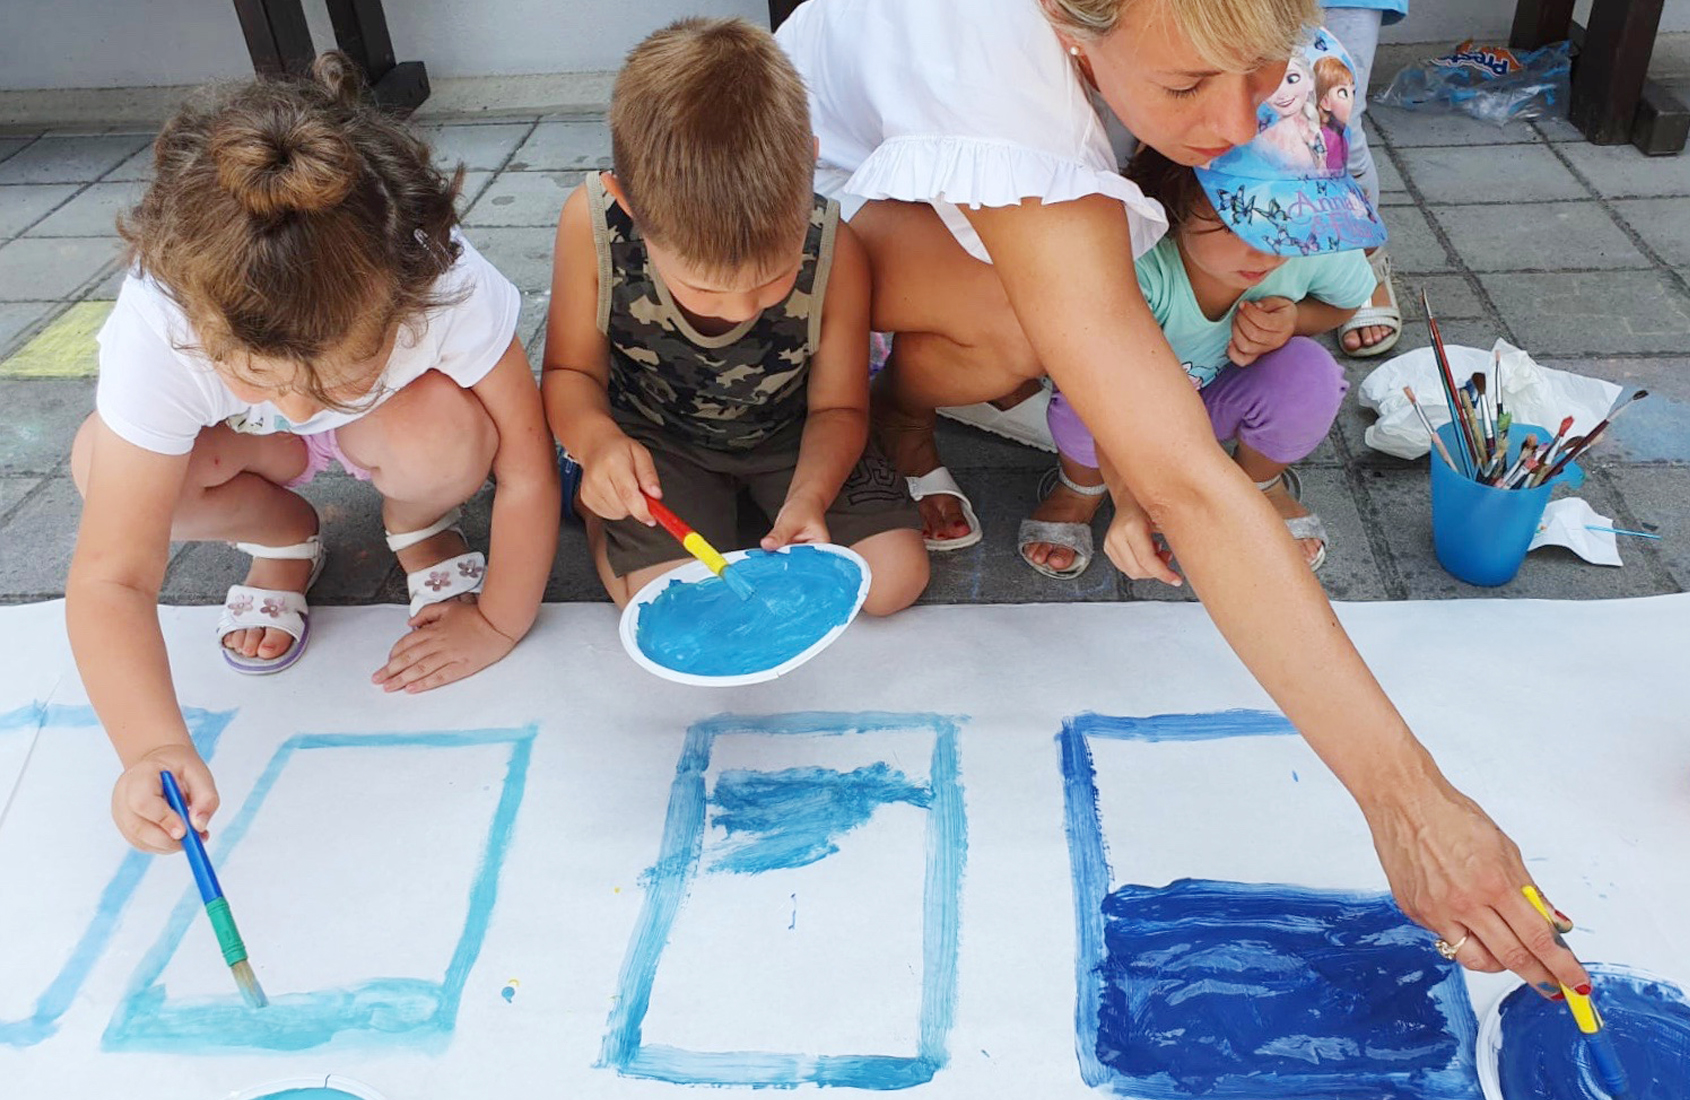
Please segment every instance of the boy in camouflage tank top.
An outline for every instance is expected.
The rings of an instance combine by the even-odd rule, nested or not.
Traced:
[[[910,605],[928,583],[928,562],[918,513],[889,463],[867,446],[869,273],[866,255],[833,203],[812,193],[814,146],[804,85],[769,34],[743,21],[691,19],[657,32],[632,50],[616,82],[610,116],[615,172],[591,176],[565,202],[557,234],[542,386],[551,430],[584,471],[579,498],[599,574],[619,607],[652,578],[689,559],[652,518],[643,494],[660,497],[718,548],[737,546],[736,500],[743,489],[773,522],[760,547],[830,541],[848,545],[868,561],[874,576],[863,610],[884,616]]]

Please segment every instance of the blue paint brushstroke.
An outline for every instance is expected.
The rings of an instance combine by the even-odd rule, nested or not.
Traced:
[[[1193,1096],[1269,1098],[1365,1095],[1406,1100],[1466,1100],[1479,1096],[1472,1050],[1476,1028],[1460,968],[1437,955],[1426,932],[1408,922],[1387,895],[1313,890],[1281,885],[1182,880],[1163,888],[1129,885],[1116,890],[1104,903],[1106,957],[1095,979],[1102,987],[1097,1039],[1098,1059],[1122,1078],[1117,1090],[1148,1100]]]
[[[1587,964],[1605,1028],[1630,1079],[1632,1100],[1683,1100],[1690,1077],[1690,1004],[1679,987],[1611,966]],[[1580,1036],[1564,1003],[1547,1001],[1523,986],[1508,995],[1500,1005],[1501,1041],[1497,1075],[1507,1100],[1607,1100],[1591,1061],[1588,1045]]]
[[[376,978],[346,989],[271,996],[268,1009],[248,1010],[239,996],[167,999],[161,976],[202,907],[196,892],[188,890],[175,908],[163,934],[145,956],[102,1038],[103,1050],[204,1054],[229,1049],[292,1051],[308,1049],[364,1049],[402,1045],[439,1053],[449,1044],[465,984],[480,950],[497,898],[499,877],[524,792],[536,726],[428,733],[314,734],[295,736],[280,747],[232,823],[223,832],[213,865],[222,865],[250,827],[270,791],[295,753],[341,748],[397,747],[437,750],[498,744],[511,746],[506,772],[469,893],[465,924],[441,980]]]
[[[966,826],[957,757],[958,719],[933,714],[801,712],[757,717],[723,716],[690,726],[677,766],[659,859],[646,877],[644,904],[622,968],[620,990],[602,1047],[600,1064],[625,1076],[659,1080],[675,1084],[790,1088],[808,1084],[887,1091],[925,1085],[948,1061],[946,1042],[953,1022],[957,982],[961,879],[966,853]],[[705,777],[714,740],[721,735],[751,733],[774,736],[835,736],[898,731],[929,732],[935,737],[930,769],[923,925],[923,981],[916,1057],[868,1055],[824,1056],[776,1052],[684,1050],[643,1041],[642,1029],[662,953],[701,859],[707,806]]]
[[[726,771],[719,776],[710,802],[719,808],[710,823],[726,831],[729,841],[710,866],[711,871],[750,873],[809,865],[838,852],[836,838],[866,823],[879,806],[901,801],[924,809],[931,805],[931,792],[881,761],[849,772],[814,767],[789,769],[778,772]]]
[[[1129,927],[1105,921],[1121,903],[1110,895],[1111,877],[1099,811],[1096,775],[1089,738],[1151,742],[1212,740],[1227,737],[1291,735],[1296,731],[1281,714],[1263,711],[1229,711],[1212,714],[1171,714],[1146,717],[1117,717],[1083,714],[1067,720],[1057,739],[1065,799],[1065,820],[1075,901],[1076,975],[1076,1052],[1082,1079],[1090,1086],[1153,1100],[1194,1095],[1167,1073],[1147,1080],[1122,1073],[1116,1054],[1131,1047],[1115,1034],[1116,1020],[1104,1017],[1106,996],[1112,1013],[1118,1013],[1123,990],[1109,983],[1110,967],[1127,963],[1119,946],[1112,957],[1109,936],[1118,939]],[[1272,1100],[1278,1098],[1414,1096],[1417,1100],[1473,1100],[1480,1095],[1473,1066],[1472,1042],[1476,1027],[1461,976],[1434,954],[1426,962],[1437,969],[1437,979],[1419,998],[1432,1001],[1442,1018],[1441,1033],[1451,1056],[1441,1071],[1423,1071],[1419,1091],[1392,1092],[1391,1074],[1402,1067],[1390,1060],[1391,1051],[1379,1047],[1378,1070],[1387,1084],[1352,1088],[1355,1074],[1327,1076],[1323,1081],[1287,1085],[1284,1077],[1239,1075],[1219,1078],[1204,1095]],[[1320,1042],[1298,1045],[1290,1034],[1267,1041],[1270,1056],[1300,1067],[1296,1054],[1320,1056]],[[1410,936],[1426,949],[1426,936],[1397,916],[1402,928],[1383,934],[1379,948],[1408,949]],[[1418,954],[1415,965],[1395,975],[1416,982],[1432,980],[1433,970],[1420,971]],[[1194,1046],[1221,1044],[1215,1035],[1182,1037]],[[1246,998],[1238,1011],[1246,1014],[1255,1007]],[[1369,1058],[1373,1049],[1364,1041],[1360,1051]],[[1144,990],[1144,1004],[1156,989]],[[1187,996],[1208,996],[1200,988]],[[1320,931],[1316,921],[1306,931]]]
[[[267,1094],[257,1100],[359,1100],[355,1095],[335,1088],[325,1087],[290,1088],[279,1092]]]
[[[70,1007],[93,968],[104,953],[132,895],[155,861],[151,855],[131,850],[126,853],[95,904],[88,925],[52,982],[39,996],[30,1017],[14,1020],[0,1020],[0,1044],[23,1048],[39,1043],[57,1033],[59,1020]],[[97,728],[101,725],[92,707],[37,703],[0,715],[0,731]],[[203,759],[210,762],[220,739],[237,711],[214,712],[190,707],[181,711],[192,741]]]
[[[862,584],[861,567],[847,557],[808,546],[796,546],[777,553],[754,550],[732,568],[756,586],[756,599],[742,599],[716,576],[692,583],[673,582],[639,611],[635,642],[650,660],[674,671],[702,676],[733,676],[767,672],[797,657],[849,620]]]

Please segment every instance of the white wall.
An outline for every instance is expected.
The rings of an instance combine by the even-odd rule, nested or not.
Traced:
[[[208,79],[243,75],[250,69],[237,18],[229,0],[0,0],[0,89],[145,86],[198,83]],[[685,14],[737,15],[766,20],[766,0],[386,0],[385,6],[399,58],[425,60],[433,76],[455,76],[612,70],[625,51],[647,32]],[[1386,32],[1385,41],[1448,43],[1471,35],[1499,42],[1506,36],[1514,0],[1412,0],[1411,16]],[[1667,0],[1662,25],[1668,31],[1690,30],[1690,0]],[[305,0],[321,48],[332,41],[321,0]]]

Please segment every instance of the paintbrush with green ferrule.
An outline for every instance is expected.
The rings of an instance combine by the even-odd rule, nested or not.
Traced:
[[[262,1008],[269,1003],[248,961],[247,951],[198,832],[194,829],[183,793],[173,775],[166,769],[160,773],[164,796],[174,812],[183,820],[185,831],[182,844],[224,958],[248,1006]]]

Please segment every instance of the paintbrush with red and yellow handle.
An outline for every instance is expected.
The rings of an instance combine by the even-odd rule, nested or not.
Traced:
[[[742,599],[752,599],[756,594],[755,587],[734,569],[721,553],[663,503],[642,490],[651,514],[690,554],[723,580],[730,590]]]

